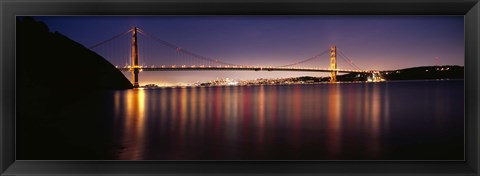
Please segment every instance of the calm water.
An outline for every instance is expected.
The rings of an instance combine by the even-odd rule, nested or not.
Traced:
[[[145,89],[115,91],[95,97],[100,101],[88,101],[97,108],[91,110],[90,115],[105,118],[109,125],[105,127],[115,143],[110,149],[115,152],[115,159],[128,160],[171,159],[180,160],[203,159],[227,159],[231,160],[250,159],[270,160],[275,159],[389,159],[397,160],[404,159],[463,159],[464,81],[418,81],[367,83],[317,84],[305,85],[247,86],[179,88]]]

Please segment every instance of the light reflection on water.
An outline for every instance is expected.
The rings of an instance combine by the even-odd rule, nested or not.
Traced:
[[[429,150],[432,146],[445,143],[458,142],[458,135],[463,132],[463,81],[444,83],[431,82],[403,83],[363,83],[271,86],[250,86],[142,89],[115,91],[113,95],[114,107],[114,138],[119,147],[115,148],[117,152],[117,159],[128,160],[157,159],[227,159],[231,160],[244,159],[389,159],[416,159],[433,159],[436,151],[458,151],[460,144],[444,149]]]

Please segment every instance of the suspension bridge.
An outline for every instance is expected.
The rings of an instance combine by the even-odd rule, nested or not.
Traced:
[[[204,56],[193,52],[161,39],[154,35],[147,33],[139,28],[133,26],[133,28],[94,45],[89,48],[105,58],[119,70],[125,72],[131,72],[132,76],[131,81],[134,87],[139,87],[139,73],[143,71],[201,71],[216,70],[249,71],[288,71],[311,72],[330,72],[330,82],[336,82],[337,73],[364,73],[371,74],[374,79],[380,79],[379,71],[361,69],[347,56],[334,45],[318,54],[313,56],[293,63],[276,66],[256,66],[236,64]],[[329,54],[329,64],[328,68],[313,67],[312,65],[318,65],[321,56]],[[341,69],[337,68],[337,56],[341,57],[351,69]],[[141,36],[145,40],[138,40]]]

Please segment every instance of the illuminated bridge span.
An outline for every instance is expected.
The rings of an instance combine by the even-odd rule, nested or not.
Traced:
[[[378,78],[379,71],[361,69],[348,57],[334,45],[318,54],[313,56],[293,63],[276,66],[253,66],[229,63],[221,60],[200,55],[161,39],[142,30],[134,26],[133,28],[125,32],[121,33],[90,47],[90,48],[105,58],[117,68],[121,71],[131,72],[132,76],[131,80],[134,87],[139,87],[139,72],[146,71],[201,71],[216,70],[249,71],[288,71],[311,72],[330,72],[330,82],[336,82],[337,73],[371,73],[373,78]],[[341,57],[351,69],[341,69],[337,68],[337,56]],[[321,56],[329,53],[329,61],[328,68],[323,67],[318,67],[322,61]]]
[[[227,70],[250,71],[288,71],[311,72],[327,72],[348,73],[371,73],[375,71],[363,70],[350,70],[338,69],[334,70],[321,68],[315,68],[293,67],[271,67],[249,66],[194,66],[196,65],[188,66],[183,66],[150,66],[152,67],[146,66],[139,66],[140,71],[187,71],[206,70],[204,71],[213,70]],[[121,68],[116,68],[122,71],[130,71],[132,70],[129,66]]]

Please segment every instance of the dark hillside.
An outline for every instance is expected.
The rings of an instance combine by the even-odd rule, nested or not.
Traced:
[[[396,70],[386,71],[381,71],[382,78],[388,81],[397,80],[424,80],[447,79],[464,79],[464,66],[445,65],[443,66],[425,66],[408,68]],[[347,73],[349,74],[338,75],[336,80],[343,81],[367,81],[370,74]]]
[[[60,115],[67,108],[76,107],[75,103],[89,96],[93,93],[100,91],[116,89],[128,89],[133,87],[127,78],[105,59],[81,45],[57,32],[50,32],[48,27],[44,23],[36,21],[28,17],[17,18],[16,29],[16,82],[17,134],[17,159],[87,159],[104,158],[107,154],[99,154],[102,148],[101,132],[95,127],[100,123],[98,119],[93,119],[73,113],[63,113],[68,115]],[[61,141],[73,135],[68,132],[78,131],[80,126],[86,127],[82,132],[92,136],[91,141],[98,142],[98,147],[88,149],[79,147],[79,143],[85,143],[80,139],[76,139],[77,143]],[[76,158],[61,158],[68,153],[74,153]],[[64,125],[66,124],[77,124],[75,125]],[[66,131],[60,129],[70,129]]]
[[[81,45],[57,32],[51,33],[46,25],[40,22],[36,22],[30,18],[25,18],[22,20],[17,20],[17,71],[21,79],[19,83],[25,83],[30,86],[53,87],[63,87],[98,90],[99,89],[127,89],[132,87],[131,83],[110,63],[100,56]]]
[[[415,67],[397,70],[392,71],[388,71],[382,72],[383,77],[388,80],[418,80],[441,79],[464,79],[464,67],[462,66],[444,65],[446,66],[429,66]]]

